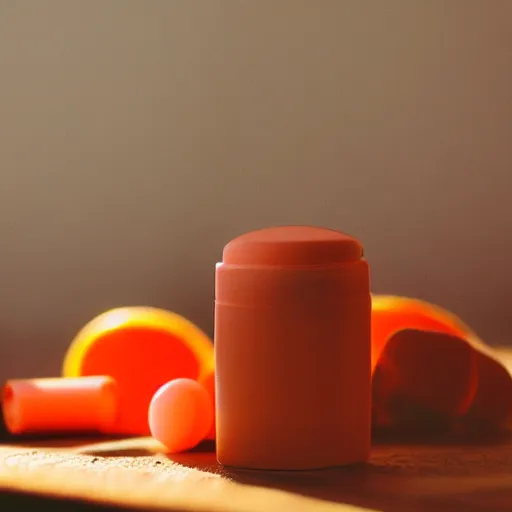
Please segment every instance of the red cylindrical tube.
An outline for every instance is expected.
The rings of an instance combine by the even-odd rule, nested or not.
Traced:
[[[355,239],[336,231],[306,226],[288,226],[255,231],[234,239],[224,248],[223,261],[216,268],[215,338],[217,427],[217,458],[224,465],[258,469],[310,469],[337,466],[364,461],[369,457],[371,424],[370,316],[371,308],[368,265],[363,257],[361,244]]]
[[[63,378],[46,378],[22,380],[10,380],[4,385],[2,399],[3,405],[4,419],[7,429],[13,434],[44,433],[89,432],[109,432],[116,418],[118,405],[117,388],[116,382],[112,378],[105,376],[91,377]]]

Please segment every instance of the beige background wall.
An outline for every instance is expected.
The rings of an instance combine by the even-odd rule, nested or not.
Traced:
[[[137,303],[163,306],[186,315],[211,333],[214,265],[226,240],[248,229],[283,223],[325,224],[360,236],[372,265],[374,291],[413,295],[437,302],[460,314],[493,343],[512,341],[509,304],[512,281],[512,207],[509,202],[512,180],[512,3],[507,0],[387,0],[257,0],[106,0],[0,0],[0,377],[56,374],[64,349],[80,326],[107,307]]]

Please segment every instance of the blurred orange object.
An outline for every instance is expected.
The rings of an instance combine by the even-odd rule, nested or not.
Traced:
[[[148,435],[150,431],[148,421],[148,410],[151,399],[157,390],[168,381],[182,377],[198,379],[213,368],[213,345],[208,336],[192,323],[179,315],[160,309],[148,307],[125,307],[110,310],[100,315],[87,324],[78,334],[70,345],[64,360],[63,373],[64,377],[73,377],[95,375],[108,375],[113,377],[118,384],[119,398],[119,412],[118,419],[113,427],[113,433],[133,435]]]
[[[207,373],[204,377],[199,380],[199,383],[205,388],[209,395],[211,399],[213,407],[213,418],[212,427],[206,438],[206,439],[213,440],[216,438],[216,432],[215,411],[216,407],[215,386],[215,373],[213,369],[211,372]]]
[[[413,329],[438,332],[453,335],[466,339],[475,336],[474,332],[454,314],[440,307],[421,300],[397,296],[372,294],[371,338],[372,346],[372,369],[374,369],[387,342],[393,334],[404,329]]]
[[[506,368],[493,354],[492,350],[477,338],[473,337],[469,339],[475,351],[478,374],[478,385],[475,396],[467,412],[463,415],[462,424],[468,431],[478,431],[512,430],[512,377]]]
[[[151,401],[149,409],[149,423],[152,436],[167,447],[170,453],[182,452],[193,448],[206,438],[212,427],[214,406],[208,393],[202,385],[192,379],[180,378],[167,383],[158,390]]]
[[[413,428],[418,430],[447,427],[458,417],[467,412],[475,396],[478,380],[476,352],[468,342],[462,338],[447,333],[412,329],[406,329],[394,333],[385,345],[373,375],[373,427]]]
[[[2,399],[3,405],[4,419],[7,429],[13,434],[92,432],[109,432],[115,421],[118,409],[117,385],[111,377],[99,376],[92,377],[66,378],[46,378],[23,380],[10,380],[4,385]]]
[[[438,306],[420,300],[396,296],[372,295],[372,356],[374,411],[373,426],[406,425],[423,423],[427,426],[434,424],[452,428],[453,422],[467,430],[512,430],[512,377],[503,364],[494,356],[491,348],[484,343],[470,327],[454,314]],[[421,331],[440,334],[436,335],[421,334]],[[468,374],[470,362],[472,369]],[[470,372],[473,376],[468,380]]]

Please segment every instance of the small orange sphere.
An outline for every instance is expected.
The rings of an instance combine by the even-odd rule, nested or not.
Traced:
[[[181,452],[193,448],[206,438],[211,429],[213,421],[213,406],[210,396],[204,387],[195,380],[186,378],[180,378],[171,381],[161,387],[155,394],[150,404],[148,418],[152,436],[166,446],[171,453]]]

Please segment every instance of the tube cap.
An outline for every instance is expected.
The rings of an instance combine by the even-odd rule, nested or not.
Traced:
[[[23,380],[10,380],[4,385],[2,396],[4,419],[8,431],[13,434],[67,432],[109,432],[116,418],[118,406],[117,384],[111,377],[103,376],[93,376],[74,378],[46,378]]]

